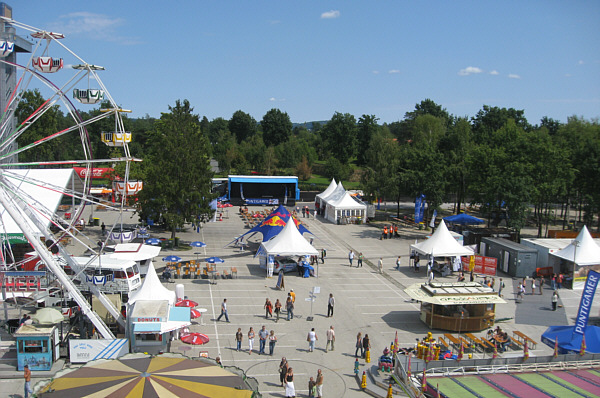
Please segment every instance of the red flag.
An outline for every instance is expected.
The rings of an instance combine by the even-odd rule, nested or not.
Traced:
[[[458,361],[462,360],[464,352],[464,349],[462,341],[459,348],[459,351],[457,357],[457,361]]]
[[[526,339],[525,338],[524,349],[524,361],[528,360],[529,356],[528,340]]]
[[[398,348],[398,334],[397,330],[395,334],[394,347],[394,353],[397,353],[399,351]]]
[[[579,355],[582,356],[585,354],[586,348],[585,338],[585,334],[583,334],[582,336],[582,340],[581,344],[580,351]],[[585,331],[583,332],[585,333]]]
[[[556,358],[558,357],[558,342],[557,337],[555,337],[555,341],[554,352],[553,357]]]
[[[408,364],[406,373],[407,375],[407,379],[410,379],[411,375],[411,358],[412,354],[410,352],[408,355]]]
[[[497,347],[495,343],[494,344],[494,345],[492,357],[493,359],[497,358],[498,354]]]
[[[423,372],[422,383],[422,390],[424,393],[427,389],[426,376],[426,371],[424,368]]]

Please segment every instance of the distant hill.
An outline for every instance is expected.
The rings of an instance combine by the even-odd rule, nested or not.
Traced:
[[[311,122],[297,123],[293,123],[293,128],[298,127],[304,127],[308,130],[312,130],[313,128],[313,124],[317,123],[321,125],[322,128],[328,121],[309,121]]]

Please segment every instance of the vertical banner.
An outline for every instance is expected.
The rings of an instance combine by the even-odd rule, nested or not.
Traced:
[[[422,195],[420,195],[416,197],[415,202],[415,212],[414,219],[415,223],[418,223],[422,221],[422,218],[420,218],[420,211],[421,207]]]
[[[583,290],[574,330],[574,334],[584,335],[592,305],[593,300],[598,283],[600,279],[600,273],[590,270],[588,274],[584,289]]]
[[[435,220],[437,216],[437,210],[438,209],[434,210],[433,215],[430,222],[429,226],[432,228],[436,227],[435,226]]]
[[[421,195],[421,204],[419,216],[420,222],[424,221],[424,213],[426,205],[425,195]]]
[[[242,200],[245,200],[243,192],[243,183],[240,182],[240,196]]]

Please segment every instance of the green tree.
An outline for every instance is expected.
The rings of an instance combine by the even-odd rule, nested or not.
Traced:
[[[366,154],[370,141],[374,134],[378,131],[379,127],[377,123],[379,119],[372,115],[363,115],[358,119],[357,140],[358,145],[357,156],[357,164],[361,166],[367,164]]]
[[[286,142],[291,134],[293,126],[288,114],[278,109],[273,108],[264,115],[260,124],[263,135],[263,139],[268,146],[276,146],[284,142]]]
[[[233,133],[236,137],[238,144],[256,134],[257,128],[257,124],[256,120],[246,113],[240,110],[239,110],[234,113],[229,121],[228,125],[229,131]]]
[[[524,110],[517,110],[513,108],[501,108],[484,105],[482,110],[479,111],[476,116],[472,118],[472,127],[474,138],[477,143],[484,143],[492,137],[494,132],[495,132],[502,128],[509,120],[513,120],[517,126],[521,128],[525,131],[529,131],[531,127],[524,115]]]
[[[345,164],[355,155],[357,139],[357,129],[355,117],[349,113],[343,114],[336,112],[330,121],[326,123],[322,130],[322,136],[325,147],[328,152],[342,163]]]
[[[363,175],[363,185],[367,195],[378,198],[398,200],[400,195],[398,170],[399,164],[399,147],[396,140],[392,136],[388,129],[383,129],[375,132],[365,152],[366,164],[366,171]]]
[[[144,188],[139,194],[139,213],[144,220],[147,216],[160,216],[166,227],[171,230],[171,237],[175,239],[177,229],[183,228],[184,224],[193,220],[200,214],[210,212],[209,206],[212,196],[210,192],[212,173],[210,168],[209,143],[206,137],[202,134],[198,115],[194,114],[188,100],[177,100],[174,107],[169,106],[169,113],[163,113],[156,125],[156,130],[152,135],[153,146],[146,161]]]

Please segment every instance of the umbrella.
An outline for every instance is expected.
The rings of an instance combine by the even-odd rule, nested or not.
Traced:
[[[189,333],[182,335],[180,338],[182,342],[189,344],[196,345],[200,345],[205,344],[209,342],[209,338],[207,335],[199,333]]]
[[[38,391],[45,397],[57,397],[64,398],[90,396],[117,396],[140,397],[144,396],[159,397],[216,397],[251,398],[254,392],[245,379],[245,374],[237,375],[204,358],[192,359],[176,354],[166,354],[155,356],[136,354],[129,354],[114,360],[103,359],[90,362],[79,368],[62,371],[46,385]]]
[[[205,247],[207,246],[206,243],[198,241],[195,241],[190,243],[190,246],[195,247]]]
[[[484,220],[478,218],[464,213],[459,214],[446,217],[443,218],[444,221],[456,224],[464,225],[475,224],[481,224],[485,222]]]
[[[182,260],[180,257],[174,255],[170,255],[165,257],[161,260],[166,262],[173,263],[178,262]]]
[[[62,314],[59,310],[52,308],[43,308],[38,310],[31,318],[33,322],[43,325],[51,325],[56,324],[61,322],[65,319]]]
[[[210,257],[205,260],[208,263],[212,263],[210,264],[217,263],[223,263],[226,261],[218,257]]]
[[[181,300],[181,299],[177,301],[175,305],[177,307],[188,307],[192,308],[198,306],[198,303],[192,300],[187,300],[189,299]]]
[[[159,245],[161,242],[161,240],[157,238],[150,238],[146,240],[145,243],[151,245]]]
[[[193,308],[191,308],[191,319],[196,319],[201,317],[201,312]]]

